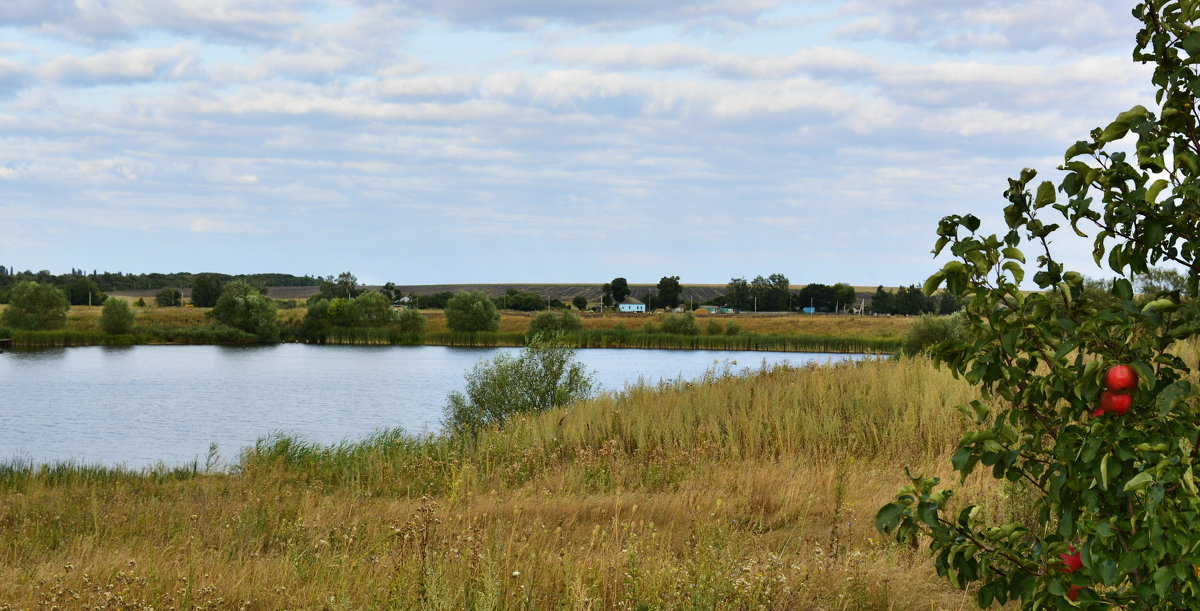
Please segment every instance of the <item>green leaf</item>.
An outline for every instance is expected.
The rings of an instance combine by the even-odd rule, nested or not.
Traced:
[[[1064,162],[1068,162],[1073,158],[1083,154],[1091,153],[1093,150],[1091,143],[1081,140],[1076,142],[1066,150],[1064,157]]]
[[[1038,187],[1035,199],[1035,208],[1041,208],[1056,201],[1056,197],[1054,185],[1048,181],[1043,181]]]
[[[894,502],[883,506],[877,513],[875,524],[876,530],[884,534],[890,534],[896,527],[899,524],[901,516],[907,508],[904,504]]]
[[[1157,179],[1147,191],[1145,201],[1149,204],[1153,205],[1156,201],[1158,196],[1161,192],[1164,189],[1168,186],[1168,182],[1164,179]]]
[[[1150,472],[1143,471],[1143,472],[1137,474],[1127,482],[1123,489],[1124,493],[1136,492],[1146,489],[1154,483],[1153,476]]]
[[[1014,261],[1007,261],[1002,266],[1002,268],[1010,273],[1013,277],[1014,283],[1019,284],[1022,282],[1025,275],[1025,272],[1018,262]]]
[[[1021,263],[1025,263],[1026,259],[1021,250],[1014,247],[1007,247],[1002,250],[1002,254],[1005,258],[1019,261]]]
[[[923,286],[923,291],[926,296],[931,296],[938,289],[945,277],[945,275],[942,271],[938,271],[929,277],[925,282]]]

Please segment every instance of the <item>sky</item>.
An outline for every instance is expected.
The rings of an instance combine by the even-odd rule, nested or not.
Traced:
[[[1148,69],[1129,59],[1136,30],[1130,2],[1071,0],[803,0],[3,0],[0,4],[0,266],[65,273],[73,268],[128,272],[276,272],[324,276],[350,270],[363,282],[377,284],[656,281],[664,275],[699,284],[782,272],[795,284],[916,285],[941,265],[930,255],[940,217],[973,212],[998,232],[1006,180],[1028,166],[1053,180],[1066,147],[1137,103],[1154,106]],[[1086,245],[1066,244],[1067,263],[1097,276]]]

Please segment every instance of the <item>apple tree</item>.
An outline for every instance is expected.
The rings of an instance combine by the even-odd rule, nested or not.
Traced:
[[[877,528],[905,542],[927,541],[937,572],[957,587],[974,587],[980,607],[1013,601],[1027,608],[1192,608],[1200,598],[1200,496],[1196,471],[1200,449],[1200,405],[1194,373],[1200,315],[1196,296],[1200,267],[1200,117],[1195,104],[1200,90],[1200,2],[1193,0],[1140,2],[1132,12],[1140,22],[1133,58],[1154,65],[1155,110],[1137,105],[1066,149],[1061,182],[1035,181],[1036,172],[1026,169],[1009,182],[1003,214],[1006,230],[994,235],[980,231],[981,220],[971,215],[949,216],[940,221],[934,254],[949,252],[953,258],[925,282],[926,294],[943,287],[962,302],[968,340],[944,341],[933,350],[934,361],[980,389],[979,399],[957,407],[978,425],[960,440],[951,464],[963,479],[979,469],[1030,490],[1036,521],[989,524],[979,507],[959,502],[936,478],[918,476],[877,513]],[[1092,241],[1094,259],[1120,276],[1103,300],[1090,297],[1080,273],[1068,270],[1051,251],[1053,237],[1071,231]],[[1132,279],[1159,264],[1177,268],[1186,280],[1183,290],[1164,290],[1135,303]],[[1127,364],[1137,376],[1119,408],[1100,408],[1101,394],[1114,392],[1109,369]],[[1028,271],[1039,292],[1021,291]]]

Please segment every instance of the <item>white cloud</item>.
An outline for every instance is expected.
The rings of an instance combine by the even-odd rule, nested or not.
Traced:
[[[63,55],[48,63],[42,72],[49,80],[81,85],[91,85],[112,83],[183,79],[196,75],[198,60],[195,50],[188,43],[180,43],[168,48],[149,48],[115,49],[84,57]]]

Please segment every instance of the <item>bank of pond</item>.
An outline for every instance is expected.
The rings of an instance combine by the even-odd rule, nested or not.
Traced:
[[[736,335],[688,335],[665,333],[650,333],[618,328],[614,329],[591,329],[566,333],[561,336],[568,345],[578,348],[616,348],[808,352],[886,354],[895,352],[900,346],[901,338],[869,338],[816,334],[793,334],[744,332]],[[23,348],[168,344],[231,345],[260,343],[254,335],[224,325],[206,324],[146,330],[124,335],[114,335],[90,329],[36,330],[0,329],[0,339],[11,339],[14,347]],[[284,327],[281,334],[281,342],[341,345],[366,345],[492,347],[523,346],[528,334],[521,332],[488,332],[468,333],[449,331],[434,331],[421,334],[404,333],[398,329],[380,327],[330,328],[317,337],[307,336],[302,328]]]

